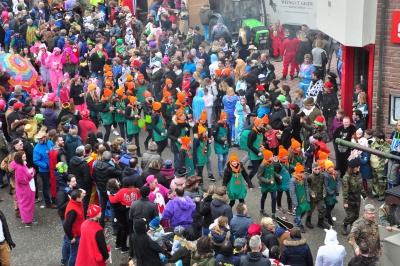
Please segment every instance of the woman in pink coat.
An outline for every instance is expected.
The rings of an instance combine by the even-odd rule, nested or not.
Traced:
[[[14,169],[15,176],[16,192],[16,197],[22,221],[25,223],[25,227],[30,227],[38,223],[33,221],[35,204],[35,186],[34,181],[35,169],[26,167],[26,155],[24,151],[20,151],[15,154],[14,161],[11,162],[11,168]]]
[[[51,70],[50,71],[50,76],[52,89],[54,92],[57,91],[58,86],[61,82],[63,78],[63,66],[61,62],[62,57],[61,52],[61,50],[57,47],[55,47],[52,54],[46,58],[46,67]]]

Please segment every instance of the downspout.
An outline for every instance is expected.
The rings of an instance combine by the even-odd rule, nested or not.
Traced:
[[[377,105],[376,110],[377,108],[376,127],[377,131],[382,131],[382,124],[383,120],[382,109],[382,105],[383,83],[383,76],[384,54],[384,46],[385,42],[386,26],[387,0],[382,0],[381,21],[380,33],[379,54],[379,60],[378,77],[377,100]]]

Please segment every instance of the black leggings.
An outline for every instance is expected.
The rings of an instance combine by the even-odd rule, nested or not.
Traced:
[[[104,142],[108,142],[109,140],[110,135],[111,131],[111,126],[113,125],[104,125],[105,131],[104,138]]]
[[[128,135],[128,141],[131,142],[132,142],[133,137],[135,140],[135,145],[136,145],[138,149],[140,149],[139,140],[139,133],[135,133],[137,134]]]
[[[333,223],[332,217],[332,214],[331,213],[335,206],[336,205],[326,205],[326,213],[325,217],[326,217],[330,225],[331,224]]]
[[[145,145],[146,151],[148,147],[148,143],[153,137],[153,129],[147,129],[148,133],[147,137],[146,138],[144,143]]]
[[[230,200],[230,203],[229,204],[231,208],[235,205],[235,200]],[[241,203],[244,203],[244,199],[239,199],[240,204]]]
[[[277,205],[278,207],[282,207],[281,200],[282,202],[283,191],[278,191],[277,194]],[[289,191],[284,191],[286,195],[287,198],[288,208],[290,211],[292,208],[292,202]]]
[[[157,142],[157,152],[161,157],[162,153],[167,146],[168,144],[168,138],[165,139],[161,141],[157,141],[156,144]]]

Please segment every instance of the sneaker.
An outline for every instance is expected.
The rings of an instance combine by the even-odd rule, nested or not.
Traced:
[[[269,217],[267,213],[266,214],[264,210],[260,210],[260,215],[264,217]]]
[[[286,212],[284,208],[283,210],[283,207],[277,207],[277,208],[280,212],[285,213]]]
[[[289,210],[288,209],[288,214],[295,216],[296,214],[295,210],[293,208]]]
[[[113,130],[113,135],[117,136],[121,135],[115,130]]]
[[[213,175],[209,175],[208,178],[209,180],[215,182],[216,180]]]
[[[129,248],[127,247],[123,247],[121,250],[121,252],[122,254],[127,253],[129,252]]]
[[[301,233],[306,233],[305,229],[303,225],[299,225],[301,226],[298,226],[301,231]]]
[[[42,202],[42,198],[38,197],[40,198],[35,199],[35,203],[37,203]]]
[[[275,214],[272,214],[271,217],[272,219],[276,219],[276,218]]]
[[[117,250],[121,249],[121,246],[116,245],[115,248]]]
[[[28,228],[38,225],[38,223],[39,222],[33,221],[29,223],[25,223],[25,228]]]
[[[45,208],[53,209],[57,209],[57,205],[55,204],[50,204],[45,206],[47,207]]]
[[[62,266],[67,265],[67,261],[61,261],[60,263]]]

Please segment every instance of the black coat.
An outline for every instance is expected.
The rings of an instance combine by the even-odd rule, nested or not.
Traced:
[[[262,233],[261,240],[264,245],[265,245],[270,251],[273,246],[278,246],[279,248],[279,243],[278,239],[274,233],[270,231],[265,228],[262,228]]]
[[[95,100],[89,95],[87,95],[86,100],[88,110],[90,110],[90,117],[93,117],[97,115],[100,111],[100,103],[99,101],[95,102]]]
[[[179,154],[179,150],[175,143],[178,139],[181,133],[182,128],[183,128],[187,127],[188,129],[190,128],[188,123],[177,123],[174,116],[172,120],[172,122],[167,132],[168,138],[172,140],[172,145],[173,153],[177,154],[178,152]]]
[[[211,206],[211,212],[213,220],[214,220],[221,216],[224,216],[228,218],[229,224],[233,216],[232,209],[228,203],[226,202],[229,202],[229,199],[224,197],[218,196],[217,194],[213,194],[213,199],[210,206]]]
[[[88,59],[90,62],[91,60],[91,72],[97,73],[101,73],[101,75],[104,71],[105,60],[105,56],[104,55],[100,58],[96,52],[93,52],[89,58]]]
[[[270,126],[274,129],[279,130],[283,129],[283,125],[282,120],[285,116],[286,118],[286,113],[283,107],[277,110],[273,109],[275,108],[273,107],[269,117],[269,122]]]
[[[84,158],[80,158],[77,156],[75,156],[70,159],[69,164],[69,173],[75,175],[77,183],[78,183],[79,187],[85,190],[86,191],[91,191],[92,187],[92,178],[90,174],[90,169],[88,164]]]
[[[331,93],[326,93],[324,92],[319,94],[317,98],[317,102],[316,102],[320,107],[320,109],[325,117],[334,117],[339,106],[339,103],[338,98],[336,93],[332,91]]]
[[[233,172],[230,166],[230,163],[228,162],[224,170],[223,181],[223,186],[227,186],[231,179],[233,174]],[[251,179],[248,178],[248,175],[242,163],[240,163],[241,171],[242,176],[248,185],[249,188],[253,188],[253,183],[252,185]]]
[[[122,180],[126,179],[130,179],[132,182],[135,188],[140,188],[144,185],[143,181],[141,177],[137,172],[136,169],[131,168],[127,166],[127,167],[124,168],[122,174]]]
[[[148,197],[143,198],[142,196],[139,200],[133,202],[130,209],[129,214],[129,219],[133,221],[134,222],[143,218],[145,218],[148,224],[152,219],[153,219],[159,215],[159,213],[155,203],[151,202],[150,202]]]
[[[75,105],[79,105],[84,104],[84,97],[80,97],[80,94],[84,93],[84,90],[82,85],[72,85],[70,91],[70,98],[72,98],[74,102]]]
[[[117,178],[115,179],[120,180],[122,172],[119,167],[118,165],[115,167],[108,163],[110,162],[101,161],[97,161],[93,167],[93,177],[96,184],[97,188],[100,192],[106,192],[106,187],[108,180],[112,178]]]
[[[303,63],[304,59],[304,55],[307,54],[311,54],[312,48],[311,42],[307,41],[300,41],[299,49],[296,55],[295,59],[299,64]]]
[[[247,88],[245,95],[246,102],[249,107],[251,111],[254,111],[255,105],[254,96],[255,90],[255,86],[251,85],[250,84]]]
[[[2,224],[2,227],[5,239],[6,240],[8,244],[10,249],[12,249],[16,246],[12,239],[8,225],[7,221],[2,211],[0,211],[0,220]]]
[[[375,263],[367,257],[360,255],[358,255],[351,259],[349,263],[348,262],[348,266],[371,266],[375,265]]]
[[[208,228],[214,221],[211,212],[211,207],[212,195],[206,195],[208,196],[204,198],[200,206],[200,213],[203,217],[203,226],[204,228]]]
[[[281,261],[284,265],[299,266],[313,266],[313,259],[309,246],[306,242],[307,242],[306,239],[295,239],[297,238],[290,240],[284,240],[283,245],[284,243],[284,246],[281,257]]]

